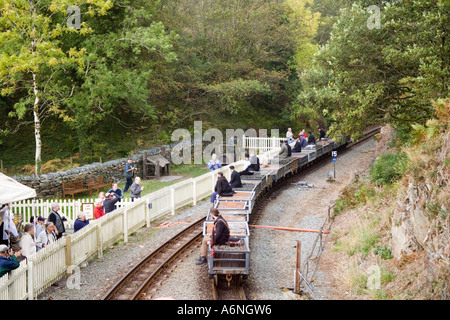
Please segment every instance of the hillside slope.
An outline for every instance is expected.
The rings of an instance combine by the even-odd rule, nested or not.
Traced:
[[[336,204],[330,236],[326,239],[325,252],[320,263],[320,269],[328,274],[329,292],[328,299],[421,299],[446,300],[450,298],[449,280],[450,275],[449,190],[450,141],[449,126],[450,103],[440,103],[436,108],[437,119],[428,121],[426,126],[415,125],[407,144],[399,143],[394,129],[385,127],[377,138],[379,156],[371,167],[370,172],[363,173],[344,190]],[[396,171],[400,174],[389,182],[378,179]],[[391,159],[405,159],[400,161]]]

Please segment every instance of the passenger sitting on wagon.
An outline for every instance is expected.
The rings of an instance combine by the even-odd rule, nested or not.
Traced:
[[[280,144],[281,149],[278,155],[279,157],[279,159],[284,159],[288,157],[288,149],[286,143],[282,140],[281,139]]]
[[[214,221],[214,225],[211,236],[205,236],[202,242],[200,254],[200,257],[196,259],[196,265],[200,265],[207,262],[206,256],[207,254],[208,244],[211,243],[211,246],[216,245],[221,245],[225,244],[229,241],[230,237],[230,229],[227,222],[220,214],[219,210],[216,208],[211,208],[211,216]]]
[[[308,146],[308,142],[306,138],[307,137],[301,136],[299,137],[301,146],[303,148],[307,146]]]
[[[295,140],[295,144],[291,151],[294,152],[301,152],[301,146],[300,139],[298,138],[296,139]]]
[[[308,133],[309,134],[308,139],[308,144],[310,145],[314,145],[316,144],[316,140],[314,136],[310,130]]]
[[[260,162],[258,157],[254,154],[250,154],[250,160],[251,166],[250,166],[253,171],[260,171]]]
[[[240,174],[236,171],[234,166],[230,166],[231,173],[230,186],[233,188],[240,188],[243,186],[240,178]]]
[[[292,151],[291,147],[286,139],[285,144],[288,150],[287,156],[290,157],[291,157],[292,153]]]
[[[242,171],[239,172],[240,175],[253,175],[254,171],[252,167],[252,163],[249,158],[249,154],[246,153],[245,156],[244,166]]]
[[[233,191],[231,185],[230,187],[228,180],[224,177],[222,172],[218,172],[217,174],[218,178],[214,191],[212,194],[211,199],[211,203],[214,203],[218,195],[223,196],[231,196],[233,195]]]

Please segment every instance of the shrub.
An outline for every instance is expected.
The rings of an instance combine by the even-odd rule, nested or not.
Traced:
[[[386,246],[377,246],[376,251],[375,249],[375,254],[381,256],[382,259],[387,260],[392,259],[393,257],[391,250]]]
[[[389,153],[381,156],[377,158],[370,171],[370,175],[371,181],[379,185],[392,183],[400,178],[405,170],[408,162],[408,156],[404,153]]]

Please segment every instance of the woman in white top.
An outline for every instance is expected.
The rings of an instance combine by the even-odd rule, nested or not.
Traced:
[[[8,233],[10,233],[15,237],[17,238],[19,236],[15,225],[13,219],[13,215],[9,207],[9,204],[5,204],[1,210],[0,211],[0,218],[3,223],[3,232],[1,236],[2,236],[3,243],[7,244],[9,247],[9,238]]]
[[[34,238],[34,228],[33,224],[29,223],[27,223],[24,228],[24,233],[21,238],[20,244],[22,251],[22,255],[26,257],[26,258],[30,258],[32,255],[36,253],[36,244]]]

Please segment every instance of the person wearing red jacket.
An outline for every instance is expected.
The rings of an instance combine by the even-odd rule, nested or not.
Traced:
[[[98,198],[98,199],[95,200],[94,206],[95,206],[93,214],[94,214],[95,219],[98,219],[105,215],[103,208],[103,200]]]

